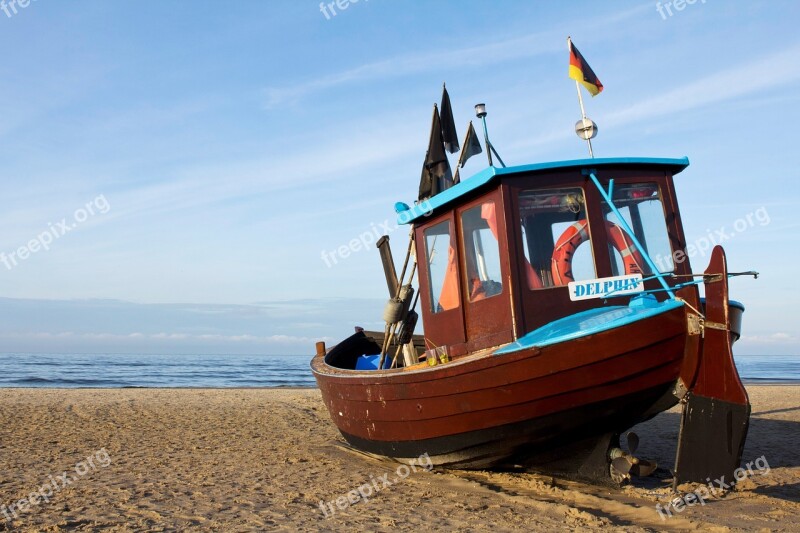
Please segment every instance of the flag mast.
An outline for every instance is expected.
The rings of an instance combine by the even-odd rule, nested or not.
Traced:
[[[591,139],[595,137],[598,129],[596,124],[586,116],[579,80],[575,78],[576,87],[581,113],[581,119],[576,123],[575,128],[576,134],[587,142],[590,157],[594,158]],[[573,53],[573,46],[570,35],[567,39],[568,49],[571,56]],[[599,90],[602,91],[602,85]]]
[[[460,183],[460,168],[462,168],[468,159],[474,155],[483,152],[472,122],[470,120],[464,140],[464,144],[459,155],[456,172],[454,176],[454,183]]]
[[[582,118],[580,122],[582,127],[586,127],[585,121],[589,120],[586,115],[579,82],[576,79],[575,81]],[[589,153],[591,158],[594,158],[592,145],[591,141],[591,137],[586,139],[588,146]],[[578,133],[579,137],[582,134]]]
[[[456,167],[456,171],[453,180],[455,185],[460,182],[460,169],[462,165],[462,161],[464,157],[467,148],[467,144],[469,140],[469,128],[467,135],[465,139],[464,145],[460,151]],[[473,124],[470,120],[470,126]]]

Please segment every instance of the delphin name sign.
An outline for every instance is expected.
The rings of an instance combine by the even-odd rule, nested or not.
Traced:
[[[600,298],[638,293],[643,291],[642,276],[641,274],[628,275],[595,279],[583,281],[572,282],[568,283],[570,298],[573,301]]]

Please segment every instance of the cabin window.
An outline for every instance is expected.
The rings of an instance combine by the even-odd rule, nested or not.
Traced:
[[[574,280],[595,279],[596,275],[595,265],[591,246],[584,194],[581,188],[523,190],[519,195],[520,222],[525,260],[523,266],[528,287],[532,289],[537,289],[565,285]]]
[[[431,311],[435,313],[457,308],[459,304],[459,290],[456,253],[451,235],[450,221],[445,221],[424,230],[426,257],[430,283],[429,283]]]
[[[673,272],[674,265],[665,216],[665,212],[658,185],[650,183],[616,185],[614,189],[613,201],[640,243],[651,258],[660,272]],[[611,229],[619,235],[616,240],[610,238],[610,255],[612,259],[612,270],[614,275],[637,273],[635,264],[639,264],[639,271],[645,276],[653,274],[621,225],[618,218],[604,201],[603,206],[606,219],[620,229]],[[618,248],[629,248],[629,254],[625,259]]]
[[[490,201],[464,211],[461,216],[461,223],[465,253],[467,288],[467,293],[471,302],[482,300],[500,294],[502,290],[502,279],[500,265],[500,253],[498,239],[497,218],[495,206],[495,202]]]

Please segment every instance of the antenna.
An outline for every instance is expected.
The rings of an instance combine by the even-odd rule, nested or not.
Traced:
[[[493,152],[502,166],[507,167],[489,140],[486,119],[487,112],[486,111],[486,107],[484,103],[480,103],[475,105],[476,116],[482,120],[485,142],[487,149],[486,151],[488,159],[489,165],[493,167],[492,156]]]

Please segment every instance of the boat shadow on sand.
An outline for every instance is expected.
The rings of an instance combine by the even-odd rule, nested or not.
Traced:
[[[771,475],[773,468],[800,468],[800,454],[796,453],[795,435],[800,434],[800,421],[780,420],[761,417],[763,415],[800,410],[800,406],[770,411],[757,412],[752,415],[742,460],[742,465],[761,459],[760,465],[768,464],[769,470],[764,469],[764,475]],[[680,414],[675,412],[664,412],[651,420],[631,428],[642,438],[638,455],[658,462],[660,469],[653,478],[640,478],[634,481],[635,485],[644,488],[653,488],[666,483],[674,466],[677,439],[680,423]],[[794,502],[800,503],[800,482],[784,483],[777,479],[769,483],[752,489],[753,493]],[[753,479],[759,478],[760,474],[757,469]]]

